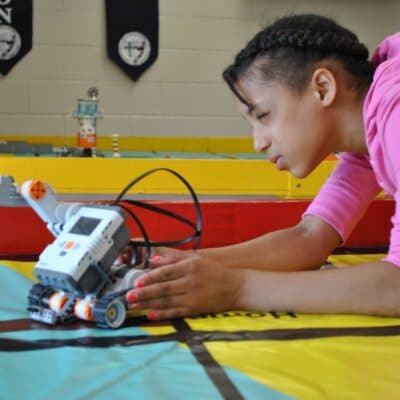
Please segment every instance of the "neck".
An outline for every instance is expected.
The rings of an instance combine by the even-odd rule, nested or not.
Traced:
[[[338,111],[337,138],[335,151],[339,152],[368,153],[366,142],[363,115],[363,105],[366,93],[361,94],[356,94],[353,92],[347,96],[347,100],[343,102]]]

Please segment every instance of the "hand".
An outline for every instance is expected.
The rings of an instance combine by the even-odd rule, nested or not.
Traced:
[[[114,262],[114,265],[118,266],[124,264],[130,266],[134,266],[138,268],[143,268],[144,264],[144,261],[147,256],[146,246],[136,246],[135,250],[136,252],[134,255],[134,250],[131,245],[127,245],[121,252],[120,254]],[[194,254],[194,251],[188,250],[184,250],[174,249],[166,247],[151,247],[151,257],[157,256],[161,256],[174,254],[178,256],[180,254],[185,253],[189,254],[190,253]],[[144,239],[137,239],[136,237],[135,241],[140,241]]]
[[[131,304],[131,308],[149,310],[148,318],[155,320],[189,316],[205,312],[219,312],[235,308],[239,297],[243,271],[238,269],[229,269],[208,258],[191,251],[182,251],[154,257],[150,259],[153,270],[142,275],[135,283],[135,288],[127,293],[127,301]]]

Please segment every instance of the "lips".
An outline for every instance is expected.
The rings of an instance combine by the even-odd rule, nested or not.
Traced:
[[[276,163],[281,156],[280,155],[277,155],[269,157],[269,161],[275,164],[276,164]]]

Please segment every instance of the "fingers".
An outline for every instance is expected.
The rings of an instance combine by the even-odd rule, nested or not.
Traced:
[[[128,245],[123,248],[121,252],[114,262],[115,265],[119,265],[123,264],[128,265],[137,265],[142,264],[144,257],[144,252],[142,248],[136,247],[134,248],[130,245]]]
[[[135,283],[135,289],[129,291],[126,296],[126,299],[131,308],[136,309],[157,311],[157,316],[149,313],[149,319],[160,319],[177,317],[188,313],[184,306],[188,302],[185,300],[187,289],[187,283],[184,277],[184,271],[175,264],[174,265],[162,266],[142,275]]]
[[[184,279],[177,280],[168,282],[164,282],[139,289],[135,289],[127,293],[127,299],[130,304],[130,308],[138,310],[151,310],[147,315],[148,319],[155,320],[181,317],[184,316],[189,315],[189,310],[185,306],[187,303],[185,291],[185,283]]]
[[[154,247],[150,248],[150,253],[149,255],[146,246],[131,244],[125,247],[121,252],[121,253],[115,261],[115,264],[120,265],[120,264],[133,265],[135,266],[143,264],[147,258],[150,263],[149,267],[157,267],[163,265],[171,264],[188,257],[193,253],[189,250],[181,250],[164,247]],[[143,242],[143,239],[134,238],[132,241],[137,242]]]
[[[191,256],[191,253],[183,251],[175,252],[175,251],[168,253],[164,250],[164,254],[158,254],[153,256],[149,259],[150,263],[150,267],[156,268],[161,266],[170,264],[174,264]]]
[[[176,271],[168,267],[162,267],[144,275],[135,282],[135,289],[128,291],[126,297],[128,303],[134,303],[146,301],[162,297],[178,295],[184,293],[186,287],[184,278],[183,280],[183,275],[180,271]],[[144,278],[151,274],[156,276],[156,278],[151,278],[153,283],[150,283],[148,279],[144,284]]]
[[[174,249],[166,247],[151,247],[149,255],[145,246],[137,246],[133,245],[134,249],[130,246],[124,250],[123,254],[126,254],[128,258],[130,253],[133,262],[135,263],[131,263],[135,265],[144,263],[147,258],[150,263],[150,267],[156,267],[161,265],[165,265],[176,262],[188,256],[190,251],[186,250],[186,251]],[[142,239],[137,241],[143,241]]]
[[[151,310],[148,314],[148,319],[161,319],[181,317],[193,314],[190,297],[190,285],[188,282],[188,273],[193,269],[186,265],[186,259],[191,255],[180,251],[153,256],[149,259],[152,269],[140,276],[135,282],[135,288],[129,291],[126,296],[127,301],[132,309]]]
[[[179,279],[185,275],[185,270],[177,263],[175,264],[168,260],[160,260],[153,261],[154,257],[150,259],[151,265],[154,269],[151,270],[142,275],[135,283],[135,287],[142,287],[150,285],[157,283]],[[166,264],[163,263],[166,262]]]

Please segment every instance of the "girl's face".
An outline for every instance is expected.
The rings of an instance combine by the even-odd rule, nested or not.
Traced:
[[[308,176],[331,152],[333,148],[332,143],[334,135],[330,128],[329,115],[321,104],[320,94],[314,91],[311,84],[300,95],[277,81],[266,82],[254,76],[249,74],[235,84],[236,90],[250,106],[250,108],[236,97],[236,101],[240,114],[251,123],[253,131],[254,147],[256,151],[265,153],[269,160],[274,163],[279,170],[289,170],[294,177],[302,178]]]

